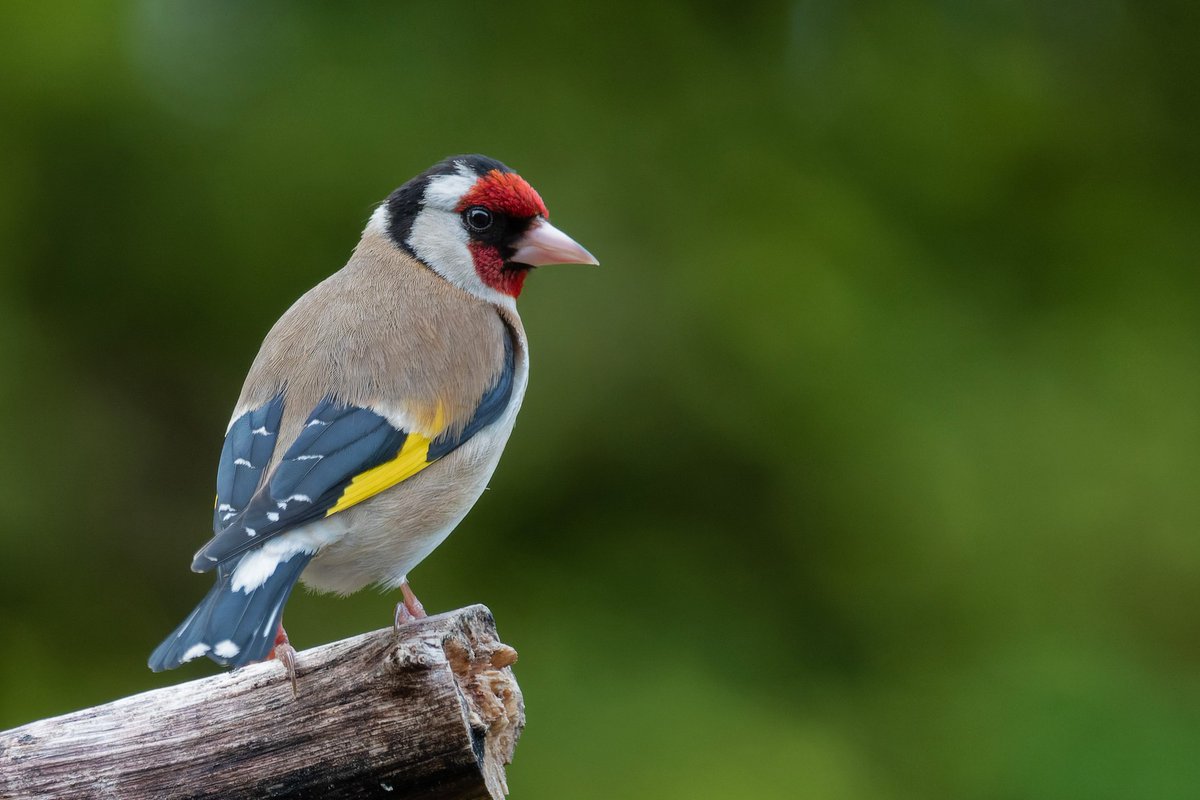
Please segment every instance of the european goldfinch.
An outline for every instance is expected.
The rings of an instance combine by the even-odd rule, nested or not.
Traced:
[[[396,623],[425,614],[408,585],[407,574],[446,538],[482,494],[511,432],[526,389],[529,364],[526,335],[514,304],[532,267],[560,263],[597,264],[585,249],[549,223],[545,205],[533,187],[502,163],[476,154],[445,159],[396,190],[374,211],[347,265],[300,298],[272,327],[250,369],[228,427],[218,466],[213,538],[194,556],[193,571],[215,571],[215,586],[149,659],[150,669],[160,672],[204,655],[223,665],[238,666],[270,657],[274,649],[292,672],[292,652],[282,625],[284,606],[297,579],[320,591],[351,593],[369,584],[402,589],[405,600],[396,609]]]

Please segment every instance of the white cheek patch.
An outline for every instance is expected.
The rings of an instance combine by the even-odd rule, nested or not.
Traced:
[[[417,214],[412,226],[407,243],[417,257],[453,282],[465,288],[469,285],[467,281],[479,282],[468,246],[468,235],[457,214],[427,207]]]

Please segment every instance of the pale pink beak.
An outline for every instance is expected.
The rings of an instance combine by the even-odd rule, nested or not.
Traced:
[[[571,238],[544,219],[539,217],[525,234],[516,243],[517,249],[508,261],[531,266],[540,266],[554,264],[579,264],[598,265],[598,261],[585,249]]]

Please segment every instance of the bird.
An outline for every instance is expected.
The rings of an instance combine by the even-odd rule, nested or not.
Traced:
[[[283,609],[297,581],[317,591],[347,595],[370,585],[403,592],[392,619],[397,627],[426,614],[408,582],[408,574],[452,532],[484,492],[511,433],[526,390],[529,368],[528,340],[515,304],[532,269],[549,264],[598,264],[588,251],[549,222],[549,213],[536,189],[504,163],[479,154],[447,157],[402,185],[374,209],[346,265],[299,298],[269,330],[250,368],[228,426],[218,462],[212,538],[193,556],[192,571],[216,573],[209,593],[149,657],[148,666],[157,673],[204,656],[228,668],[276,658],[284,664],[295,688],[295,652],[283,626]]]

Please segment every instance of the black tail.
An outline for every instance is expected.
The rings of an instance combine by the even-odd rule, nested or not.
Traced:
[[[259,586],[249,592],[231,589],[232,575],[242,558],[222,564],[218,569],[216,584],[187,618],[152,653],[148,662],[150,669],[156,672],[175,668],[181,664],[203,655],[222,665],[237,667],[265,658],[272,648],[285,604],[296,581],[312,556],[299,552],[276,566],[275,571]]]

